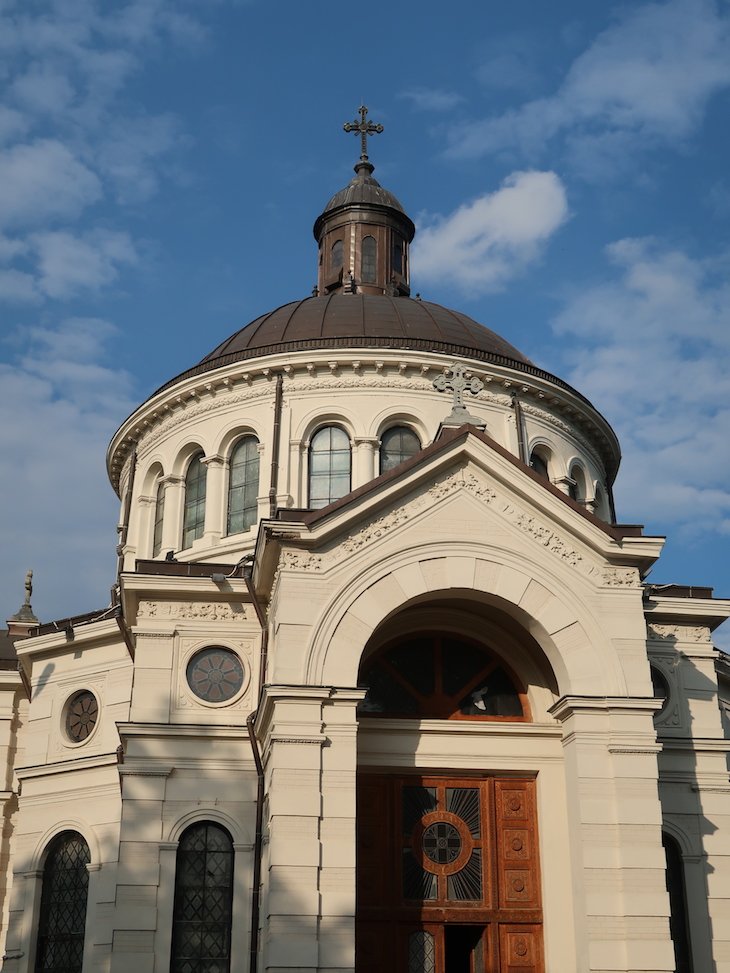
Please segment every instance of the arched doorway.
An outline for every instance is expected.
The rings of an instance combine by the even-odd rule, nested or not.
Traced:
[[[428,611],[415,625],[422,630],[413,632],[408,624],[396,626],[391,638],[381,633],[376,650],[366,653],[360,672],[360,685],[368,690],[360,708],[361,727],[378,724],[397,747],[400,726],[409,726],[419,738],[432,732],[448,745],[450,726],[455,729],[454,763],[434,771],[418,767],[418,753],[413,754],[413,767],[361,767],[358,777],[358,860],[356,969],[362,973],[376,969],[385,973],[531,973],[543,970],[542,913],[535,773],[498,773],[484,764],[468,767],[457,752],[476,724],[500,724],[502,728],[531,722],[528,695],[511,666],[483,639],[452,630],[428,627]]]

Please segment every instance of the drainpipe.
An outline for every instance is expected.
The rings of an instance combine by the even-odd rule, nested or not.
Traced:
[[[525,465],[529,465],[529,459],[527,452],[524,434],[524,425],[521,405],[515,391],[511,395],[513,409],[514,409],[518,442],[518,453],[519,457]]]
[[[274,518],[276,509],[276,499],[278,490],[279,456],[282,404],[283,400],[283,373],[279,372],[276,377],[276,384],[274,406],[274,417],[272,439],[272,456],[270,478],[269,503],[269,517]]]
[[[249,973],[257,973],[259,944],[261,867],[262,863],[263,828],[264,782],[264,770],[254,728],[254,724],[261,704],[268,656],[268,627],[265,614],[256,594],[252,578],[252,562],[244,567],[244,579],[261,628],[261,647],[259,665],[259,681],[257,707],[247,718],[246,723],[257,776],[256,811],[253,862],[252,895],[250,921],[250,950]],[[280,393],[282,375],[278,375],[277,398]],[[275,438],[278,438],[275,418]]]

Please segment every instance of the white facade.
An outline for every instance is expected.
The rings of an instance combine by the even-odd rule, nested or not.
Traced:
[[[588,973],[674,971],[662,830],[675,840],[683,856],[693,973],[730,972],[730,786],[711,632],[730,612],[730,603],[682,589],[657,590],[641,581],[661,552],[662,540],[612,526],[609,496],[619,450],[609,426],[583,398],[541,373],[459,358],[485,386],[467,405],[486,429],[440,430],[450,404],[432,385],[456,360],[445,352],[343,347],[261,355],[184,377],[153,397],[123,424],[109,448],[110,471],[121,498],[119,605],[15,642],[21,672],[1,671],[0,756],[6,766],[0,884],[5,973],[30,973],[35,969],[47,848],[64,831],[82,835],[90,854],[83,971],[158,973],[170,970],[176,864],[181,836],[193,822],[214,821],[230,834],[234,855],[230,968],[235,973],[251,970],[253,886],[259,892],[257,962],[259,970],[352,973],[356,962],[358,779],[372,775],[535,781],[537,913],[534,957],[511,924],[480,969]],[[524,688],[528,717],[521,721],[360,716],[363,664],[406,635],[435,631],[486,645]],[[320,511],[308,511],[309,447],[317,429],[333,425],[346,431],[352,455],[351,494]],[[260,456],[257,524],[242,533],[226,534],[231,451],[242,435],[255,435]],[[191,688],[190,667],[198,652],[213,644],[236,653],[243,674],[240,687],[226,702],[205,702]],[[201,451],[207,477],[202,536],[181,550],[187,465]],[[380,479],[379,445],[393,425],[415,431],[424,451]],[[68,738],[68,704],[83,689],[99,703],[96,725],[81,743]],[[547,462],[550,484],[521,461],[537,450]],[[159,550],[153,558],[159,483],[166,488]],[[669,694],[664,705],[655,698],[649,663],[663,676]]]

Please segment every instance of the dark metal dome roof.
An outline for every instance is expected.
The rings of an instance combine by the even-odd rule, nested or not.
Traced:
[[[324,208],[324,214],[341,206],[362,205],[374,205],[387,206],[405,214],[402,204],[391,192],[383,187],[369,174],[365,175],[358,173],[348,185],[333,195]]]
[[[196,370],[206,370],[224,365],[239,359],[258,357],[279,352],[341,347],[376,348],[381,347],[444,352],[518,367],[532,364],[524,355],[497,334],[464,314],[433,303],[410,298],[360,294],[337,294],[329,296],[312,297],[282,306],[256,319],[222,343],[201,361]]]

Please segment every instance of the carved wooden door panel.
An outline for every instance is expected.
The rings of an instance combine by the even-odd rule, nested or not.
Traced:
[[[542,926],[534,780],[517,778],[402,777],[362,774],[358,786],[358,896],[356,966],[360,973],[543,973]]]

